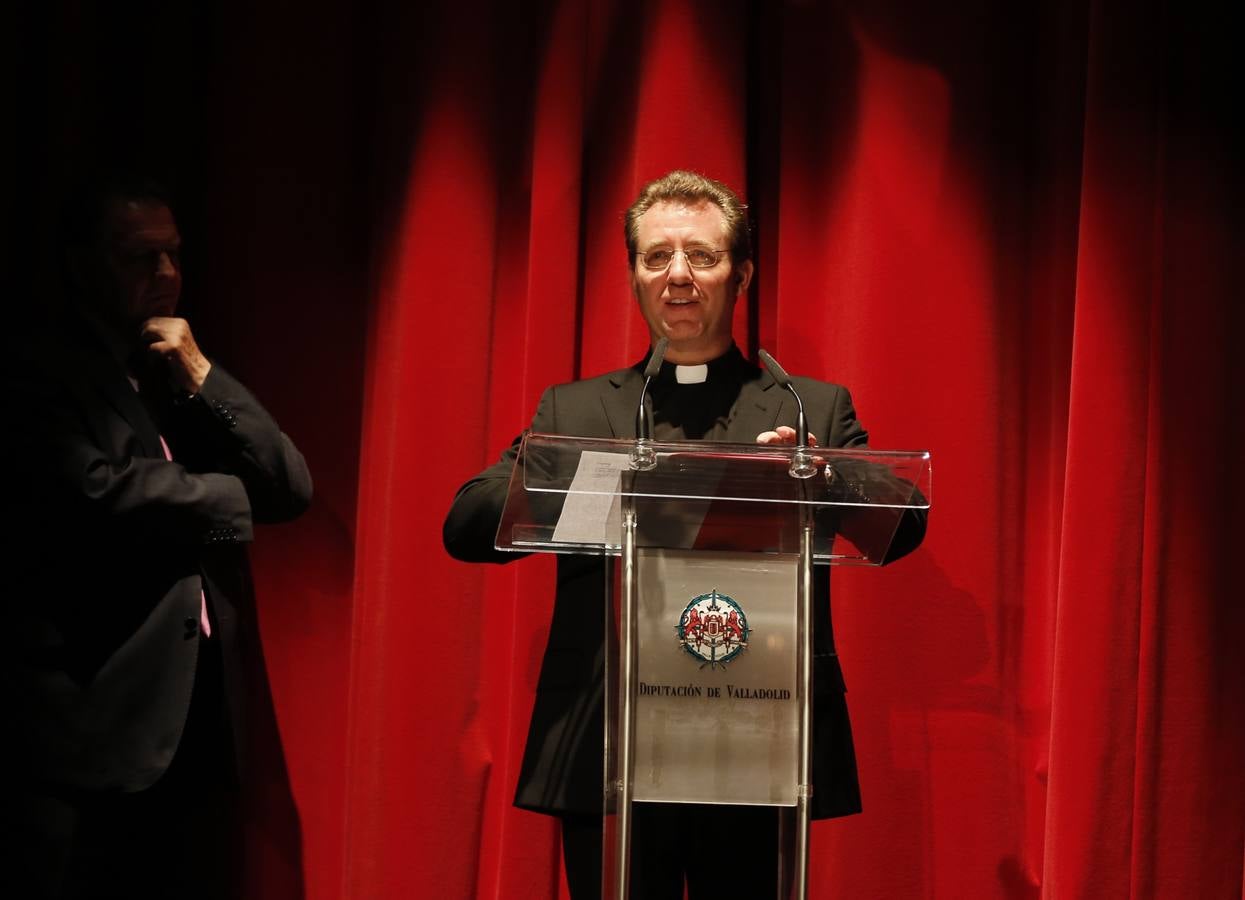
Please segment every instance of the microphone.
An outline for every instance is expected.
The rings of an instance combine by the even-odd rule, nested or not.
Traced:
[[[803,403],[788,374],[766,350],[760,348],[759,353],[762,362],[777,384],[790,392],[797,402],[797,416],[796,423],[797,441],[789,472],[792,478],[806,479],[813,476],[817,471],[808,447],[808,428]]]
[[[655,344],[643,374],[645,379],[636,413],[636,445],[632,450],[630,456],[630,467],[636,470],[650,470],[656,466],[656,455],[650,446],[652,431],[651,414],[645,403],[651,381],[659,373],[668,345],[668,338],[662,337]]]

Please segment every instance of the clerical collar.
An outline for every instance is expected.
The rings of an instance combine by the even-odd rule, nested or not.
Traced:
[[[654,380],[658,385],[692,385],[715,381],[742,368],[750,368],[736,345],[732,344],[728,350],[719,357],[699,365],[680,365],[665,360]],[[648,355],[637,367],[641,372],[647,363]]]
[[[677,383],[682,384],[696,384],[705,382],[708,378],[709,368],[707,364],[691,365],[687,365],[675,364],[675,375]]]

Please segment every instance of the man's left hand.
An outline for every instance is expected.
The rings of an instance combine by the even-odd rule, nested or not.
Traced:
[[[188,324],[185,319],[169,317],[153,317],[144,321],[141,327],[141,333],[151,355],[161,357],[166,363],[169,377],[174,384],[193,395],[199,393],[212,365],[199,349]]]
[[[757,444],[796,444],[797,431],[793,428],[788,426],[779,426],[776,430],[763,432],[756,437]],[[808,443],[811,448],[819,445],[816,436],[810,432],[808,436]]]

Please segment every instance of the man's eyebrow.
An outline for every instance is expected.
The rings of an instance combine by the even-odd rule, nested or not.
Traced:
[[[112,251],[121,258],[130,259],[148,258],[161,253],[180,256],[181,246],[179,242],[176,244],[145,244],[123,245]]]
[[[171,239],[159,238],[161,239],[146,238],[140,235],[136,235],[122,241],[117,246],[124,250],[141,250],[163,248],[180,248],[183,240],[178,236]]]
[[[711,242],[700,239],[693,239],[686,242],[683,246],[693,248],[702,247],[712,249],[713,245]],[[672,242],[663,240],[654,243],[642,249],[640,252],[647,252],[655,249],[668,248],[673,248]]]

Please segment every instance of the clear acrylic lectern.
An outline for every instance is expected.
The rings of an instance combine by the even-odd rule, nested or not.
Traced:
[[[771,445],[590,439],[529,433],[521,443],[495,545],[501,550],[619,556],[621,573],[606,565],[606,633],[603,898],[627,898],[633,802],[764,805],[791,808],[781,840],[774,897],[806,897],[811,755],[812,582],[814,564],[877,565],[884,561],[903,515],[929,506],[931,469],[929,453],[808,449]]]

